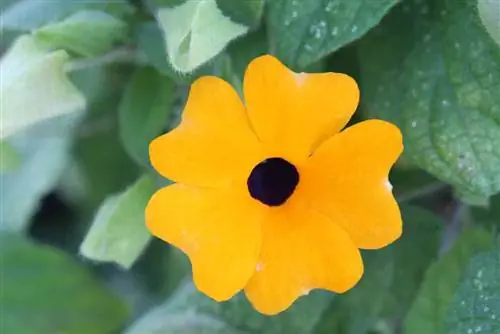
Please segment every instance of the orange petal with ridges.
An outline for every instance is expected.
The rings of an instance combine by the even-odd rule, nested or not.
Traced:
[[[245,74],[244,83],[244,95],[249,117],[256,134],[264,144],[284,150],[284,154],[294,160],[307,157],[322,141],[332,134],[341,130],[348,122],[355,110],[359,101],[359,91],[356,82],[346,74],[332,73],[311,74],[303,73],[295,73],[287,68],[278,60],[272,56],[266,55],[257,58],[250,63]]]
[[[261,245],[261,222],[262,208],[254,201],[248,199],[246,194],[229,189],[198,188],[175,184],[159,190],[151,199],[146,210],[146,224],[152,234],[180,249],[189,256],[192,265],[193,279],[198,289],[215,300],[222,301],[229,299],[245,286],[255,269]]]
[[[301,195],[307,198],[311,205],[328,216],[334,222],[341,225],[348,233],[359,248],[368,249],[375,249],[384,247],[400,237],[402,230],[402,221],[398,205],[392,193],[392,188],[388,179],[389,170],[403,151],[402,135],[397,127],[387,122],[379,120],[369,120],[357,124],[334,136],[324,143],[318,149],[301,169],[301,184],[300,189]]]
[[[285,310],[299,297],[316,288],[325,289],[336,292],[343,292],[353,287],[361,278],[363,271],[363,265],[360,252],[348,235],[340,226],[331,222],[327,217],[300,204],[296,198],[288,204],[271,211],[262,226],[263,232],[262,249],[256,271],[245,288],[245,293],[252,304],[259,312],[269,315],[273,315]]]
[[[256,155],[259,149],[259,144],[251,128],[243,105],[238,95],[228,83],[218,78],[209,76],[200,78],[192,85],[181,123],[176,129],[155,139],[150,145],[150,156],[152,164],[157,171],[167,178],[186,184],[204,186],[210,186],[227,184],[236,179],[246,179],[256,162]]]

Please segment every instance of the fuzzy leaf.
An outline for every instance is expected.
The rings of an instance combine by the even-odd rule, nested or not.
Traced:
[[[126,23],[105,12],[85,10],[78,12],[59,22],[46,25],[34,31],[33,33],[37,40],[53,48],[60,48],[68,50],[87,57],[99,55],[109,50],[113,45],[126,39],[127,29]]]
[[[230,17],[225,16],[217,6],[216,0],[188,0],[181,4],[173,7],[160,7],[157,12],[157,19],[163,31],[166,42],[166,51],[170,62],[176,70],[183,73],[191,72],[213,58],[223,50],[230,41],[248,32],[249,27],[240,23],[233,22]]]
[[[166,47],[162,32],[155,21],[146,21],[136,26],[134,30],[134,40],[137,45],[139,53],[144,59],[146,64],[152,66],[162,74],[167,76],[175,82],[182,85],[188,85],[194,81],[197,78],[204,75],[214,75],[214,68],[220,67],[219,65],[224,57],[224,53],[218,55],[211,61],[203,65],[190,73],[182,73],[177,71],[169,61],[165,51]]]
[[[2,73],[0,84],[0,91],[2,98],[2,125],[0,139],[4,138],[46,119],[83,110],[85,106],[85,98],[69,80],[64,70],[64,66],[68,59],[68,55],[64,51],[46,52],[37,45],[33,37],[26,35],[19,38],[0,60],[0,69]]]
[[[122,193],[108,198],[101,206],[88,233],[80,247],[80,253],[84,256],[91,259],[106,262],[115,262],[126,268],[130,268],[135,261],[140,255],[150,240],[151,236],[145,225],[144,216],[144,212],[147,204],[150,198],[156,190],[156,185],[151,177],[144,175],[133,185]]]
[[[78,114],[69,114],[37,124],[31,128],[29,132],[21,132],[8,138],[8,142],[19,155],[21,165],[15,170],[0,174],[0,205],[1,209],[0,222],[0,231],[5,230],[13,232],[22,232],[27,228],[43,197],[56,186],[70,158],[69,153],[75,127],[82,115]]]
[[[59,21],[72,14],[82,10],[97,10],[104,11],[118,17],[124,17],[134,13],[134,8],[125,0],[102,0],[98,1],[78,0],[53,0],[49,1],[31,0],[21,0],[13,3],[0,13],[0,28],[7,30],[30,31],[47,24]]]

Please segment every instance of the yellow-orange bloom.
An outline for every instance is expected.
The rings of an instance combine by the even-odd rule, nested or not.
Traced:
[[[388,180],[388,172],[403,150],[401,133],[395,125],[379,120],[370,120],[359,123],[341,132],[353,114],[359,101],[359,90],[354,80],[347,75],[335,73],[309,74],[292,72],[272,56],[262,56],[252,61],[244,76],[244,104],[229,84],[217,77],[202,77],[192,85],[181,123],[176,129],[155,139],[150,146],[151,162],[157,171],[178,183],[159,190],[152,198],[146,210],[146,224],[154,235],[179,248],[188,255],[192,264],[194,282],[199,290],[218,301],[226,301],[242,289],[255,308],[262,313],[271,315],[285,310],[300,296],[318,288],[340,293],[352,288],[363,275],[363,265],[359,249],[379,249],[396,240],[402,233],[401,215]]]

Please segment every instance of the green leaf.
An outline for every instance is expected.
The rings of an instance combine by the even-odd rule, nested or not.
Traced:
[[[118,77],[116,74],[116,69],[111,66],[107,66],[93,66],[69,72],[68,75],[70,79],[85,97],[90,109],[91,109],[93,103],[103,95],[108,92],[111,88],[109,85],[115,85],[115,82],[110,82],[112,77]],[[112,87],[115,89],[122,89],[122,87]]]
[[[81,116],[77,114],[70,114],[38,124],[31,128],[30,132],[19,133],[9,138],[8,142],[20,156],[21,164],[15,171],[0,174],[0,187],[1,191],[0,202],[1,211],[0,220],[0,231],[5,230],[15,232],[20,232],[25,230],[39,206],[40,200],[56,186],[67,165],[73,132]]]
[[[87,57],[99,55],[107,51],[116,43],[125,41],[127,33],[127,27],[126,23],[105,12],[85,10],[76,13],[59,22],[46,25],[34,31],[33,33],[37,40],[55,49],[60,48],[68,50]]]
[[[126,0],[103,0],[99,1],[77,0],[54,0],[50,1],[30,0],[21,0],[14,3],[5,10],[0,13],[0,28],[7,30],[18,30],[27,32],[47,24],[59,21],[72,14],[82,10],[98,10],[105,11],[118,17],[124,17],[128,16],[134,12],[134,7],[129,4]]]
[[[94,221],[89,231],[80,247],[80,253],[84,256],[91,259],[104,262],[115,262],[128,269],[139,257],[150,240],[151,236],[145,225],[144,214],[147,203],[156,190],[156,186],[153,179],[147,175],[143,175],[137,182],[122,193],[109,197],[105,201],[101,206],[95,217]]]
[[[4,138],[46,119],[83,110],[86,106],[84,97],[69,80],[64,70],[64,66],[68,59],[68,55],[63,51],[47,52],[40,48],[31,36],[26,35],[19,38],[0,60],[0,69],[2,73],[2,79],[0,83],[0,91],[2,98],[2,128],[0,139]]]
[[[125,151],[119,137],[118,107],[127,83],[130,79],[131,69],[127,67],[107,66],[99,71],[88,69],[72,73],[72,77],[91,102],[85,119],[79,130],[78,140],[75,144],[74,155],[76,161],[83,176],[83,182],[85,186],[86,200],[82,205],[88,210],[95,211],[102,202],[109,194],[120,192],[138,178],[138,168]]]
[[[185,3],[190,0],[151,0],[151,3],[156,6],[161,6],[174,7]]]
[[[226,47],[228,43],[234,39],[247,33],[249,29],[248,26],[238,23],[233,22],[230,18],[224,15],[217,6],[216,0],[188,0],[182,4],[174,7],[162,7],[157,10],[157,19],[163,32],[166,43],[166,52],[172,65],[177,72],[187,73],[191,72],[216,56]]]
[[[189,313],[177,315],[171,315],[161,310],[158,310],[148,313],[147,317],[144,317],[144,320],[130,329],[124,334],[160,334],[164,333],[175,334],[208,334],[212,333],[223,334],[243,334],[245,333],[229,326],[216,318],[201,314],[195,316]]]
[[[490,196],[483,196],[468,192],[467,190],[461,189],[455,189],[454,193],[454,197],[458,199],[465,204],[472,206],[479,206],[484,207],[488,206]]]
[[[353,0],[349,1],[331,0],[311,0],[307,1],[289,0],[274,0],[268,2],[267,19],[267,25],[271,43],[271,48],[278,57],[290,66],[302,68],[320,60],[320,59],[359,38],[374,26],[378,24],[382,18],[398,1],[394,0]]]
[[[115,128],[109,131],[101,131],[93,135],[90,135],[80,139],[76,144],[76,157],[82,168],[87,189],[87,206],[92,207],[100,204],[110,193],[114,193],[120,191],[137,178],[137,166],[124,151],[120,141],[118,132]],[[87,125],[92,127],[94,122],[96,127],[101,126],[106,127],[106,119],[93,122],[89,121]]]
[[[474,221],[485,224],[488,226],[495,226],[500,227],[500,194],[495,195],[489,198],[488,205],[484,207],[475,207],[471,208],[472,216],[474,217]]]
[[[218,55],[211,61],[189,73],[182,73],[177,71],[167,59],[165,41],[162,35],[162,32],[156,22],[149,22],[147,21],[137,25],[137,26],[134,30],[134,40],[137,45],[139,53],[144,59],[146,64],[153,66],[161,73],[167,76],[177,83],[184,85],[189,84],[202,75],[214,75],[214,68],[224,59],[223,54]]]
[[[362,90],[367,109],[371,117],[382,118],[397,124],[403,130],[406,155],[415,163],[440,179],[470,193],[487,196],[500,191],[500,95],[497,90],[500,83],[500,49],[487,34],[476,15],[474,0],[460,1],[447,0],[427,1],[406,1],[392,12],[383,23],[361,41],[359,50],[362,72]]]
[[[468,266],[465,278],[460,285],[459,285],[449,309],[446,320],[446,329],[445,333],[453,334],[460,333],[500,333],[500,250],[496,249],[493,251],[479,254],[472,259]]]
[[[9,172],[15,170],[21,165],[21,159],[19,155],[16,151],[8,142],[4,140],[0,140],[0,173]]]
[[[448,253],[431,265],[426,274],[423,284],[405,320],[404,325],[405,334],[417,334],[428,333],[439,334],[444,333],[444,326],[445,316],[450,306],[454,293],[462,278],[467,265],[469,261],[475,254],[492,248],[493,244],[493,238],[491,234],[479,228],[465,230]]]
[[[128,330],[125,334],[142,334],[161,333],[168,329],[170,333],[210,334],[227,333],[291,334],[303,334],[312,333],[314,327],[319,320],[322,312],[328,305],[332,298],[332,294],[321,291],[313,291],[307,297],[303,297],[299,300],[288,310],[276,316],[270,317],[262,315],[255,311],[241,293],[227,302],[221,303],[216,302],[200,294],[191,282],[187,282],[179,288],[176,294],[165,303],[143,316]]]
[[[78,265],[75,260],[53,248],[32,243],[18,236],[0,233],[0,271],[2,275],[2,294],[0,294],[0,307],[2,311],[2,330],[6,333],[31,334],[61,333],[70,334],[107,333],[117,332],[124,322],[128,314],[128,310],[125,304],[113,294],[107,290],[84,268]]]
[[[82,166],[72,156],[59,180],[54,191],[61,199],[67,205],[75,209],[79,208],[87,199],[87,186],[84,173],[83,174]],[[79,237],[78,243],[81,243],[81,234]]]
[[[137,25],[134,30],[134,41],[137,46],[138,50],[143,56],[147,64],[154,66],[160,72],[172,78],[181,77],[175,70],[167,60],[167,56],[165,52],[166,48],[165,41],[163,37],[162,32],[156,22],[150,21],[152,22],[144,22]]]
[[[500,45],[500,2],[493,0],[478,0],[477,7],[479,15],[484,26],[494,40]]]
[[[264,6],[264,0],[241,0],[237,1],[231,0],[216,0],[217,5],[223,15],[229,17],[232,21],[240,23],[247,26],[253,26],[257,25],[260,21],[263,12]]]
[[[409,308],[418,291],[427,268],[437,257],[439,243],[444,222],[431,212],[421,208],[406,205],[401,207],[404,225],[404,232],[401,238],[389,246],[380,250],[363,252],[363,257],[365,264],[365,273],[359,284],[345,294],[338,296],[323,317],[316,329],[316,334],[326,333],[364,333],[391,319],[403,317]]]
[[[141,68],[136,71],[123,95],[119,110],[120,132],[120,136],[126,150],[131,157],[138,163],[143,166],[149,166],[149,143],[156,137],[166,130],[169,117],[171,113],[174,101],[175,87],[174,83],[167,77],[161,75],[152,68]]]

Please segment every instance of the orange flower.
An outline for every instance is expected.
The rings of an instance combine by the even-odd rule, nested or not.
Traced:
[[[262,313],[271,315],[285,310],[300,296],[317,287],[340,293],[352,288],[363,275],[363,265],[359,249],[378,249],[396,240],[403,233],[400,212],[391,190],[387,174],[403,150],[401,133],[395,125],[379,120],[370,120],[359,123],[341,132],[353,114],[359,101],[359,90],[354,80],[347,75],[335,73],[314,74],[294,73],[272,56],[262,56],[252,61],[246,72],[244,80],[245,105],[229,84],[217,77],[202,77],[192,85],[181,123],[176,129],[155,139],[150,146],[151,162],[157,171],[178,183],[160,190],[153,196],[146,210],[146,224],[154,235],[179,248],[188,255],[192,264],[193,278],[198,289],[217,301],[226,301],[242,289],[255,308]]]

